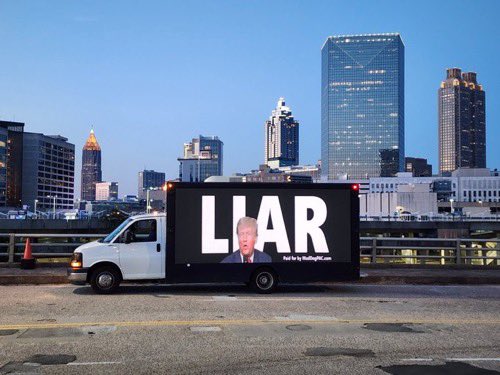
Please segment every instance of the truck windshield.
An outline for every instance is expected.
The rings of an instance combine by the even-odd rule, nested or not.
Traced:
[[[102,238],[101,242],[106,243],[110,243],[119,232],[125,227],[133,220],[132,218],[128,218],[117,227],[116,229],[103,239]]]

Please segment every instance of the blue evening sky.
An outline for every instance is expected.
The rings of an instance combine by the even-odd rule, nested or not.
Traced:
[[[320,157],[320,48],[329,35],[400,32],[405,45],[405,129],[406,156],[427,157],[437,171],[437,90],[447,67],[455,67],[478,72],[478,79],[486,91],[487,125],[487,167],[500,168],[500,120],[499,27],[500,1],[139,1],[44,1],[0,0],[0,119],[26,122],[26,131],[65,135],[76,147],[76,197],[80,196],[81,149],[92,125],[103,150],[103,180],[120,182],[120,194],[137,194],[137,173],[144,168],[166,171],[168,179],[178,177],[178,156],[182,155],[183,143],[198,135],[217,135],[224,141],[224,175],[250,171],[264,161],[264,123],[280,96],[284,96],[300,125],[300,163],[313,165]]]

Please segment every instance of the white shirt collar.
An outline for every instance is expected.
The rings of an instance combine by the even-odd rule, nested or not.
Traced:
[[[255,262],[254,261],[255,249],[254,251],[250,258],[251,263]],[[240,249],[240,252],[241,262],[244,263],[244,257]]]

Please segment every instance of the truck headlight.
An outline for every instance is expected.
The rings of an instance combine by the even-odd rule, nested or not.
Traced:
[[[71,260],[70,265],[73,268],[81,268],[83,264],[83,258],[82,253],[76,252],[74,252]]]

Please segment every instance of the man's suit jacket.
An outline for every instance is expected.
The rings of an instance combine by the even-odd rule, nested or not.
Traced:
[[[259,250],[255,249],[254,254],[253,263],[271,263],[272,261],[271,257],[267,254]],[[240,250],[239,250],[235,252],[234,252],[226,257],[220,262],[222,263],[242,263],[242,259],[240,254]]]

